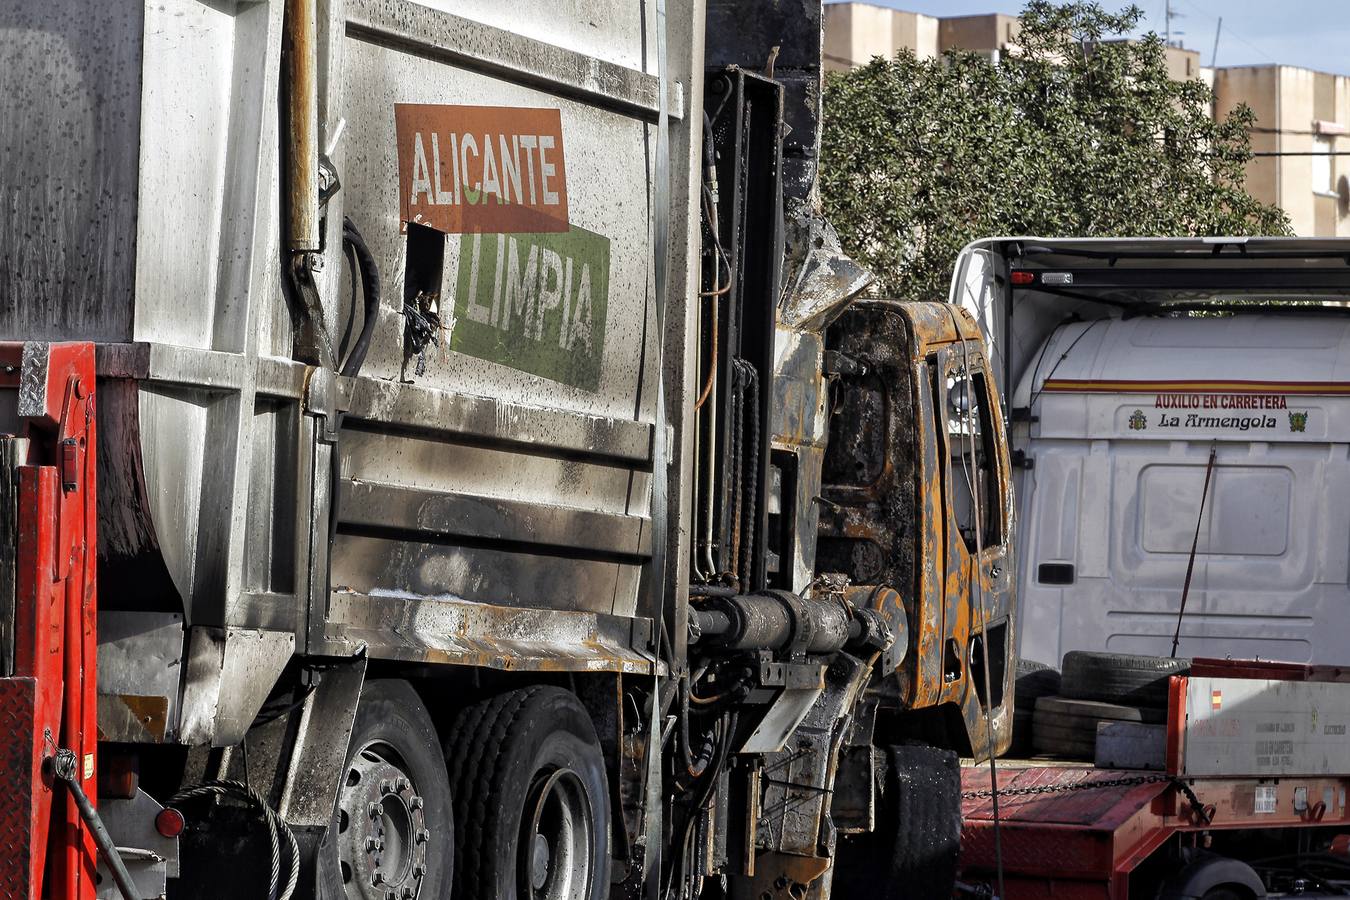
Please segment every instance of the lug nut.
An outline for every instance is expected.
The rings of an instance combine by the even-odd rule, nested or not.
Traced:
[[[391,793],[395,790],[393,784],[387,780],[383,780],[380,784],[380,791],[382,795]]]
[[[379,871],[375,871],[372,876],[372,884],[376,886],[384,883],[385,879],[383,873]]]
[[[417,843],[425,843],[429,841],[430,833],[428,829],[423,828],[418,830],[415,838]]]
[[[410,785],[409,781],[405,778],[399,777],[396,783],[397,790],[401,792],[408,789]]]
[[[368,802],[367,811],[368,816],[372,819],[378,818],[381,813],[381,805],[374,801]]]
[[[404,886],[400,892],[400,897],[406,900],[412,900],[415,896],[414,889],[410,886]]]
[[[367,837],[365,843],[365,849],[368,851],[374,851],[378,849],[378,841],[373,837]]]
[[[427,869],[425,864],[419,863],[413,867],[413,873],[414,877],[419,878],[423,877],[426,873]]]
[[[409,800],[409,805],[412,810],[421,810],[424,806],[424,800],[420,795],[415,795]]]

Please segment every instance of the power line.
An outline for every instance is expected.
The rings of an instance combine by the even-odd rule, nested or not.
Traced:
[[[1237,33],[1230,24],[1229,28],[1226,32],[1227,36],[1246,46],[1271,62],[1279,62],[1262,48]],[[1200,14],[1212,20],[1219,20],[1220,18],[1206,8],[1191,0],[1179,0]]]

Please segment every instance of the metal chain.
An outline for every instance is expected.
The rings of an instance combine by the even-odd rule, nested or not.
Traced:
[[[1212,822],[1212,815],[1188,784],[1178,777],[1162,774],[1153,774],[1094,781],[1083,781],[1070,784],[1056,784],[1014,788],[998,788],[997,793],[999,797],[1048,795],[1120,787],[1130,787],[1158,783],[1167,783],[1177,788],[1185,797],[1203,823],[1207,825]],[[962,791],[962,799],[975,799],[992,797],[996,792],[992,789]]]

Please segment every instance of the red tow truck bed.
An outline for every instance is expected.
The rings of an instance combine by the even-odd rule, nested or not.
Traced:
[[[1127,900],[1132,872],[1176,835],[1233,830],[1350,826],[1346,802],[1350,781],[1350,674],[1339,668],[1222,660],[1196,660],[1188,676],[1172,678],[1168,716],[1166,771],[1154,772],[1095,768],[1089,763],[1001,760],[998,764],[1000,831],[1006,900],[1085,898]],[[995,825],[988,764],[971,764],[963,769],[962,881],[996,884]]]

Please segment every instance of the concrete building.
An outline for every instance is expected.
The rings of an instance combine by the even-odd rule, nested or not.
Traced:
[[[860,2],[828,3],[824,8],[824,60],[827,71],[839,71],[865,64],[874,57],[890,58],[905,48],[920,58],[931,58],[949,49],[961,49],[996,54],[1016,49],[1016,36],[1021,27],[1017,17],[1000,14],[977,15],[941,18]]]
[[[1215,111],[1221,116],[1243,101],[1256,112],[1257,122],[1251,137],[1254,152],[1281,156],[1258,156],[1248,165],[1248,188],[1257,198],[1284,208],[1296,234],[1308,236],[1350,236],[1350,179],[1350,157],[1338,157],[1331,154],[1350,152],[1350,136],[1346,136],[1350,118],[1350,77],[1283,65],[1224,67],[1215,71]]]
[[[1296,234],[1303,236],[1350,236],[1350,156],[1336,157],[1334,152],[1350,153],[1350,77],[1279,65],[1211,69],[1201,66],[1199,52],[1180,47],[1167,47],[1168,72],[1177,80],[1201,79],[1215,90],[1215,112],[1221,116],[1243,101],[1253,108],[1258,118],[1251,142],[1255,152],[1282,156],[1259,156],[1248,166],[1248,188],[1258,199],[1284,208]],[[842,2],[824,6],[824,49],[826,69],[837,71],[864,64],[876,56],[888,58],[907,48],[921,58],[933,57],[952,48],[987,53],[992,58],[1018,51],[1020,24],[1017,17],[999,14],[935,17],[862,2]]]
[[[920,58],[929,58],[938,55],[939,18],[883,7],[868,3],[847,2],[826,5],[824,9],[823,60],[826,71],[841,71],[865,64],[874,57],[890,58],[903,49],[910,49]]]
[[[824,55],[827,70],[838,71],[864,64],[874,57],[889,58],[907,48],[920,58],[930,58],[948,50],[964,50],[985,53],[996,59],[999,54],[1019,51],[1020,20],[1015,16],[996,14],[936,17],[863,2],[840,2],[826,5],[824,9]],[[1180,80],[1204,77],[1199,52],[1179,47],[1168,47],[1167,51],[1169,74]]]
[[[990,53],[1015,51],[1017,38],[1020,32],[1020,20],[1015,16],[1000,14],[986,14],[949,17],[939,19],[939,51],[944,52],[950,49],[956,49]]]

